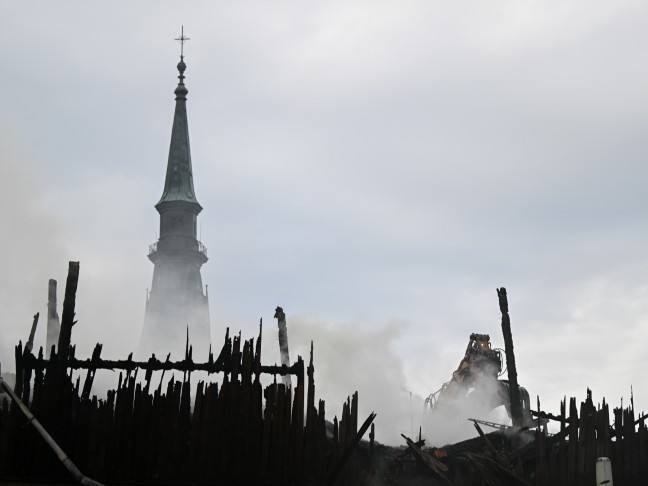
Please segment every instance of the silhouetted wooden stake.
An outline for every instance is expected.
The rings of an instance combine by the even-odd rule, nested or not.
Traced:
[[[58,353],[63,359],[67,359],[70,349],[72,328],[76,321],[74,321],[75,311],[75,304],[79,273],[79,262],[71,262],[69,264],[65,293],[58,346]]]
[[[578,457],[578,450],[579,446],[578,441],[579,423],[575,397],[571,397],[569,405],[569,427],[567,430],[569,431],[568,452],[567,484],[574,485],[577,477]]]
[[[280,306],[276,307],[274,316],[278,321],[278,336],[280,351],[281,364],[287,367],[290,367],[290,362],[288,341],[286,319],[285,313]],[[285,375],[281,378],[285,386],[291,386],[291,380],[290,375]]]
[[[351,406],[350,413],[351,411],[350,418],[350,428],[349,426],[350,431],[349,436],[355,435],[357,432],[357,426],[358,418],[357,420],[358,412],[358,392],[356,391],[352,397]]]
[[[188,324],[186,327],[186,341],[185,352],[185,356],[184,360],[187,361],[189,360],[189,333]],[[186,369],[183,375],[183,383],[186,382],[187,378],[187,372]]]
[[[57,281],[51,278],[48,283],[47,326],[46,353],[48,358],[53,346],[56,346],[58,342],[60,331],[60,322],[57,310]]]
[[[364,435],[369,428],[376,416],[377,415],[372,411],[357,433],[349,443],[345,449],[341,457],[327,479],[327,483],[330,484],[334,481]]]
[[[542,422],[540,417],[536,420],[538,420],[536,432],[536,485],[543,486],[548,484],[548,479],[546,457],[545,435],[541,427]],[[540,400],[538,395],[537,398],[537,409],[540,413]]]
[[[337,461],[340,456],[339,441],[339,425],[337,417],[338,416],[334,416],[333,427],[333,437],[334,453],[334,457],[336,461]]]
[[[39,313],[36,313],[33,317],[33,321],[29,337],[25,346],[25,351],[32,353],[31,352],[33,348],[33,344],[39,318]]]
[[[506,363],[508,372],[510,399],[510,404],[513,426],[523,426],[523,414],[518,383],[510,321],[506,289],[503,287],[497,290],[499,300],[499,304],[502,315],[502,328],[505,345],[505,349]]]
[[[259,334],[256,342],[256,346],[254,359],[254,363],[255,383],[259,383],[259,379],[261,371],[261,354],[262,332],[262,327],[263,323],[261,318],[259,324]]]
[[[88,368],[82,392],[81,399],[89,399],[92,386],[93,382],[96,372],[96,367]],[[99,361],[102,348],[101,344],[97,343],[93,351],[91,361],[95,363]]]
[[[558,477],[561,478],[561,482],[560,486],[566,486],[568,466],[567,447],[567,443],[565,439],[567,432],[566,403],[566,397],[561,401],[560,408],[560,436],[558,450]]]

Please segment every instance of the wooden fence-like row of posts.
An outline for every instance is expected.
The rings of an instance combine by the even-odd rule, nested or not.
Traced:
[[[17,392],[45,427],[85,474],[105,482],[201,484],[219,482],[231,484],[321,484],[338,480],[355,485],[354,479],[371,480],[372,463],[342,468],[376,415],[372,415],[358,428],[358,393],[344,404],[340,422],[326,423],[323,400],[316,403],[312,349],[308,367],[300,357],[292,367],[261,367],[259,339],[242,342],[240,337],[227,338],[218,359],[197,366],[189,359],[176,363],[117,361],[102,361],[97,350],[91,360],[75,361],[73,346],[66,358],[53,354],[48,361],[17,346]],[[535,484],[539,486],[588,486],[596,484],[595,465],[598,457],[609,457],[616,485],[643,485],[648,474],[648,430],[643,416],[636,418],[633,406],[611,410],[606,401],[595,407],[590,390],[579,408],[574,398],[562,402],[559,416],[539,411],[532,413],[539,419],[536,432],[515,428],[489,435],[490,447],[502,450],[490,459],[488,453],[476,454],[468,442],[447,447],[441,458],[449,468],[446,476],[456,485],[500,484]],[[64,479],[67,472],[17,409],[6,401],[0,409],[0,479]],[[111,368],[122,369],[117,387],[102,401],[86,393],[96,369]],[[221,382],[199,382],[192,388],[191,371],[211,367],[221,367]],[[152,383],[152,370],[176,370],[184,374],[182,380],[170,379]],[[293,374],[298,384],[291,388],[277,382],[276,374]],[[560,431],[553,435],[546,434],[546,419],[560,422]],[[264,369],[275,375],[274,382],[264,388],[259,381]],[[71,379],[73,369],[88,369],[85,381]],[[146,372],[143,380],[137,380],[140,368]]]
[[[538,427],[534,441],[520,451],[521,456],[525,459],[525,471],[531,471],[535,479],[535,484],[542,486],[588,486],[596,484],[596,466],[597,458],[606,457],[611,461],[614,483],[618,485],[644,485],[648,476],[648,430],[645,423],[646,415],[636,418],[633,405],[625,408],[621,407],[613,409],[611,415],[609,406],[604,400],[598,407],[594,405],[591,392],[588,388],[586,400],[577,407],[576,398],[570,398],[568,406],[566,401],[562,401],[560,415],[556,416],[540,412],[534,412],[534,416],[560,421],[560,431],[553,435],[546,435],[546,428]]]
[[[323,400],[316,403],[312,344],[309,364],[306,368],[300,356],[292,367],[261,366],[260,335],[256,342],[226,335],[225,344],[218,358],[203,364],[194,364],[189,355],[179,363],[162,362],[152,359],[146,362],[100,360],[100,345],[90,360],[81,361],[74,358],[74,346],[65,356],[52,353],[49,360],[16,346],[16,393],[85,475],[107,482],[211,483],[221,481],[245,483],[320,484],[333,481],[341,474],[351,474],[342,467],[376,415],[372,414],[358,431],[358,393],[344,404],[341,418],[327,428]],[[66,471],[12,402],[0,407],[0,478],[64,478]],[[89,395],[96,369],[121,369],[117,389],[108,392],[106,400]],[[191,374],[196,369],[223,373],[220,383],[200,381],[192,387]],[[177,370],[184,374],[181,381],[172,377],[164,383],[164,372],[157,387],[152,382],[152,370]],[[289,387],[277,382],[276,375],[288,373],[297,377],[297,386]],[[88,369],[85,382],[72,381],[72,370]],[[275,374],[274,382],[264,388],[259,380],[262,373]],[[144,379],[138,380],[138,370],[145,371]]]

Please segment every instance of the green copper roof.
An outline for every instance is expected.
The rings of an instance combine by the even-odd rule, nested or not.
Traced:
[[[186,106],[186,96],[188,92],[184,84],[184,73],[186,66],[181,55],[181,59],[177,66],[179,73],[179,83],[175,91],[176,103],[171,138],[164,190],[161,198],[158,203],[182,201],[197,204],[199,207],[194,191]]]

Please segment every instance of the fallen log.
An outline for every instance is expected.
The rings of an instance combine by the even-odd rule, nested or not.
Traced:
[[[85,486],[103,486],[102,484],[94,480],[83,475],[72,461],[40,423],[25,404],[20,399],[8,384],[0,377],[0,388],[4,389],[32,425],[72,476],[77,482]]]
[[[416,443],[406,436],[402,434],[401,435],[406,441],[409,448],[413,453],[417,460],[439,477],[451,485],[451,483],[446,474],[448,471],[448,467],[442,462],[431,455],[421,450]]]

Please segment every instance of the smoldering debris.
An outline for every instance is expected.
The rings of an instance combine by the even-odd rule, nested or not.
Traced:
[[[420,484],[483,485],[520,485],[595,484],[597,458],[603,457],[610,466],[610,472],[618,484],[639,486],[643,483],[648,462],[648,455],[645,448],[648,443],[648,429],[645,424],[647,415],[636,416],[633,407],[611,409],[605,401],[595,407],[591,391],[587,389],[587,398],[578,406],[575,398],[560,403],[561,414],[555,415],[538,410],[531,411],[536,421],[535,427],[506,426],[475,420],[468,421],[478,432],[476,437],[441,447],[428,447],[420,434],[417,441],[403,435],[407,447],[391,448],[377,447],[380,457],[374,457],[372,473],[377,475],[375,484],[405,485]],[[559,432],[552,434],[548,433],[547,423],[550,419],[559,422]]]
[[[35,355],[30,345],[16,347],[15,387],[0,379],[0,387],[13,391],[0,399],[0,480],[63,481],[65,472],[49,448],[54,449],[75,477],[84,477],[79,471],[105,483],[194,484],[255,484],[411,486],[422,485],[518,485],[593,484],[599,468],[623,485],[641,485],[648,470],[648,431],[645,414],[636,417],[632,398],[629,406],[610,409],[605,400],[595,407],[590,390],[579,408],[575,399],[561,402],[559,414],[542,411],[538,398],[535,410],[531,410],[527,392],[517,388],[524,424],[488,417],[495,405],[506,410],[507,417],[515,417],[511,384],[502,378],[502,353],[491,348],[489,335],[473,334],[459,366],[439,392],[431,395],[425,432],[421,427],[416,438],[403,435],[404,445],[391,448],[376,442],[376,415],[373,411],[364,418],[359,412],[359,393],[355,393],[343,403],[340,418],[327,419],[324,402],[316,399],[313,358],[315,346],[311,343],[308,366],[300,356],[293,362],[265,366],[261,360],[261,325],[257,340],[226,334],[219,354],[210,353],[206,363],[194,362],[188,337],[182,361],[160,360],[153,356],[145,361],[104,359],[98,343],[90,359],[77,359],[72,333],[78,264],[71,264],[58,344],[47,358],[42,348]],[[97,369],[120,370],[118,385],[103,398],[91,395]],[[294,375],[295,387],[276,382],[278,377]],[[259,375],[275,377],[270,385],[262,386]],[[36,435],[20,412],[34,425],[43,424]],[[500,288],[498,295],[504,321],[505,308]],[[555,421],[557,433],[549,434],[549,421]],[[512,352],[512,341],[507,346],[507,363]],[[208,375],[205,381],[195,378],[198,372]],[[155,371],[162,371],[161,379],[152,380]]]

